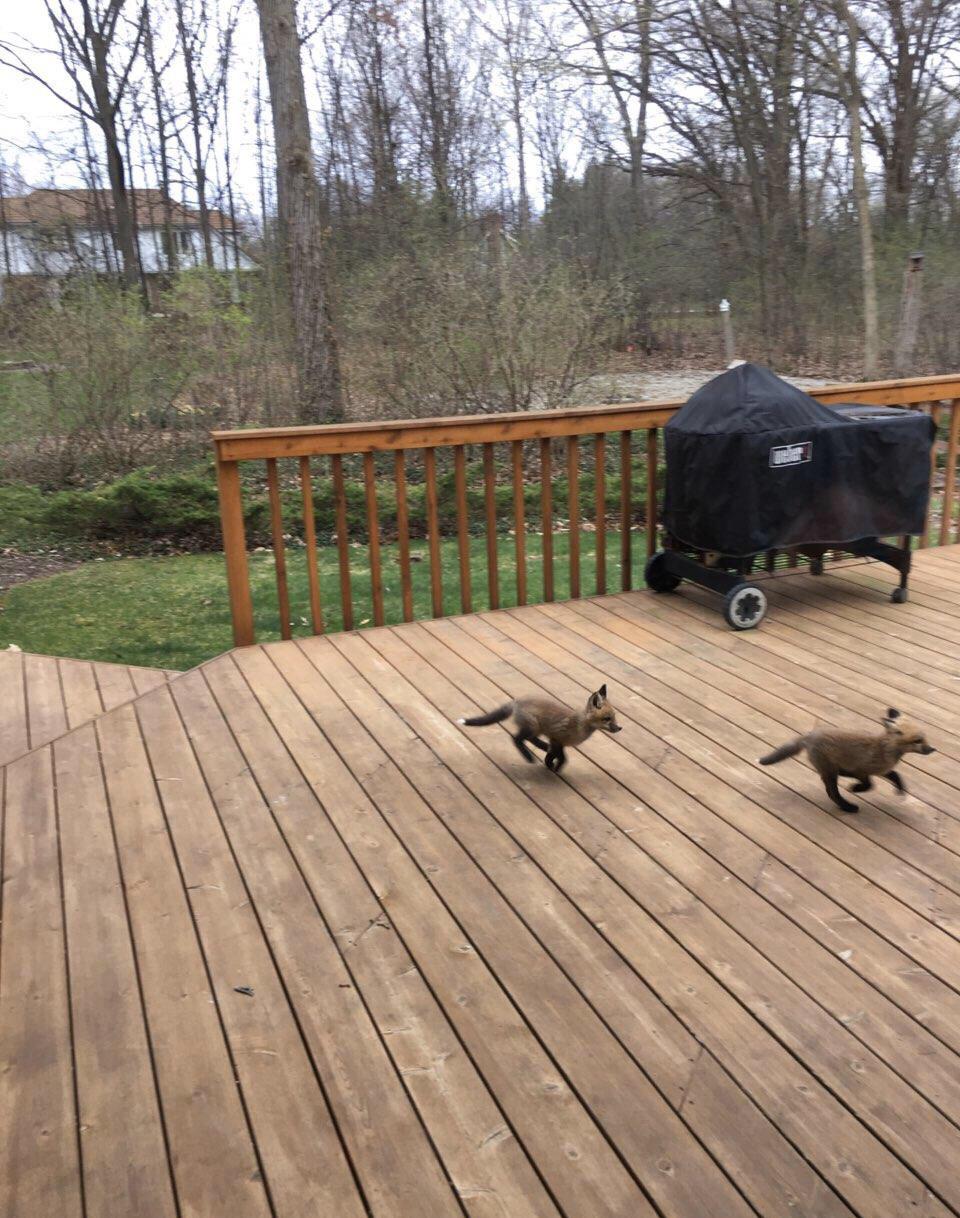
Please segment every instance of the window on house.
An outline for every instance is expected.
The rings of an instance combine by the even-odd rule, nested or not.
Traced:
[[[177,244],[178,250],[183,253],[188,253],[192,251],[192,233],[188,230],[178,230],[176,234]]]

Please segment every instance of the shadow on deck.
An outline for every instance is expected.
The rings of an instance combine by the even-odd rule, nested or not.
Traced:
[[[0,1212],[7,1218],[112,1214],[430,1218],[436,1215],[706,1218],[960,1213],[956,1151],[960,1112],[960,547],[918,554],[907,606],[887,603],[892,573],[868,565],[768,582],[771,614],[756,632],[731,634],[705,593],[632,593],[236,650],[111,709],[102,698],[76,728],[64,701],[60,738],[28,736],[4,776],[0,957]],[[910,796],[876,789],[852,818],[831,811],[815,774],[798,761],[761,771],[755,758],[816,721],[868,725],[891,703],[923,724],[939,752],[905,768]],[[562,779],[522,762],[502,729],[462,730],[453,720],[533,689],[574,704],[605,679],[624,730],[573,753]]]

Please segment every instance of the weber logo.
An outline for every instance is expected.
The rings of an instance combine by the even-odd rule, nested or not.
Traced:
[[[773,467],[793,466],[810,462],[812,455],[812,442],[808,441],[796,444],[774,447],[770,450],[769,465]]]

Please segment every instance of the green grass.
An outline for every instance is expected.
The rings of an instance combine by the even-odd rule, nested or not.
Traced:
[[[73,571],[12,588],[0,607],[0,648],[12,643],[29,652],[185,670],[233,646],[224,565],[221,555],[188,555],[179,557],[123,559],[88,563]],[[280,638],[272,553],[253,553],[250,562],[257,638],[262,641]],[[309,597],[304,550],[288,550],[288,574],[294,635],[309,635]],[[362,628],[373,624],[367,548],[351,547],[351,571],[355,626]],[[320,550],[321,593],[327,630],[343,629],[339,603],[339,571],[335,547]],[[461,612],[457,542],[444,540],[440,545],[445,613]],[[400,586],[396,546],[382,547],[385,612],[388,624],[402,620]],[[423,558],[412,566],[415,617],[431,616],[430,573],[426,542],[412,542],[410,552]],[[486,543],[481,537],[471,539],[471,566],[474,612],[488,609]],[[499,539],[500,604],[516,604],[516,574],[513,537]],[[543,600],[541,536],[527,535],[528,603]],[[569,596],[569,536],[561,534],[554,537],[555,596]],[[581,534],[581,586],[584,593],[594,592],[596,577],[593,533]],[[607,587],[620,587],[620,534],[607,532]],[[640,531],[634,535],[634,586],[639,583],[646,536]]]

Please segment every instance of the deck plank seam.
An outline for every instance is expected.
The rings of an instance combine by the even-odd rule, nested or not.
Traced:
[[[570,1080],[566,1072],[559,1064],[553,1051],[533,1025],[510,991],[500,979],[494,967],[467,932],[460,918],[453,912],[444,896],[438,891],[431,878],[381,808],[378,800],[370,793],[343,756],[339,749],[301,700],[297,691],[293,690],[294,694],[343,765],[359,784],[389,833],[394,836],[407,857],[429,886],[439,904],[443,906],[447,914],[481,961],[528,1031],[590,1119],[655,1213],[662,1216],[662,1210],[652,1199],[645,1184],[638,1177],[636,1171],[613,1140],[590,1105]],[[322,673],[317,670],[319,679],[324,681],[335,697],[342,701],[326,680]]]
[[[286,978],[276,957],[273,944],[265,928],[245,874],[240,865],[231,839],[200,761],[195,745],[178,706],[177,710],[183,727],[200,768],[210,801],[213,805],[224,836],[227,840],[233,862],[241,881],[283,992],[327,1110],[365,1212],[372,1215],[372,1206],[350,1153],[348,1144],[320,1068],[290,993]],[[393,1062],[392,1057],[366,1000],[314,892],[302,870],[300,863],[274,813],[271,805],[250,762],[221,706],[220,701],[209,683],[205,672],[201,672],[202,679],[240,755],[244,760],[251,778],[256,787],[266,813],[274,825],[314,907],[327,935],[340,957],[366,1012],[371,1025],[375,1030],[383,1046],[387,1059]],[[457,1192],[435,1147],[431,1136],[427,1133],[428,1138],[444,1174],[451,1186],[451,1191],[456,1198]],[[241,669],[234,663],[242,681],[246,679]],[[416,1114],[416,1107],[411,1099],[411,1107]],[[172,698],[176,705],[176,696]],[[256,693],[251,689],[255,699]]]
[[[137,704],[140,699],[136,699],[124,704],[132,707],[147,767],[149,771],[158,809],[162,818],[193,931],[199,958],[202,964],[209,994],[217,1014],[218,1023],[237,1091],[253,1154],[256,1160],[268,1208],[273,1218],[282,1218],[275,1206],[270,1185],[255,1135],[247,1100],[237,1066],[233,1046],[228,1035],[215,984],[211,967],[185,880],[179,849],[172,831],[167,811]],[[144,698],[159,692],[151,690]]]
[[[154,1038],[143,983],[141,965],[133,919],[130,912],[128,889],[123,860],[116,829],[115,818],[102,752],[99,726],[96,719],[90,722],[96,745],[97,758],[108,816],[111,837],[120,884],[120,888],[134,968],[140,1009],[160,1127],[165,1151],[172,1198],[176,1214],[180,1218],[182,1211],[180,1192],[176,1175],[166,1113],[164,1108],[155,1051]]]
[[[545,955],[552,960],[555,966],[567,979],[599,1021],[607,1030],[623,1051],[635,1064],[667,1106],[679,1114],[678,1103],[665,1094],[660,1087],[656,1084],[634,1052],[620,1037],[601,1013],[590,996],[585,993],[581,985],[569,972],[566,966],[562,964],[542,941],[537,933],[529,924],[523,915],[517,911],[512,901],[489,875],[484,865],[476,860],[467,846],[463,844],[442,818],[438,816],[428,797],[421,792],[418,792],[423,800],[430,806],[440,825],[448,831],[473,864],[485,877],[507,906],[520,921]],[[552,889],[575,910],[586,926],[602,937],[608,948],[618,956],[643,985],[651,991],[672,1019],[679,1019],[645,978],[639,975],[627,957],[618,949],[616,945],[604,936],[602,930],[579,906],[574,898],[570,897],[560,885],[545,871],[506,827],[501,824],[496,815],[484,802],[479,801],[485,814],[490,817],[511,840],[517,848],[536,866]],[[754,1207],[739,1185],[689,1125],[683,1122],[693,1140],[714,1163],[723,1176],[729,1181],[745,1202],[752,1210]],[[393,713],[413,731],[417,734],[418,738],[436,757],[442,761],[440,754],[416,730],[415,726],[394,708]],[[472,799],[479,799],[455,772],[452,777]],[[687,1026],[686,1030],[703,1052],[704,1046],[696,1029]],[[369,681],[350,662],[349,658],[344,657],[354,673],[357,680],[370,685]],[[817,1174],[826,1188],[834,1191],[828,1182]],[[407,628],[401,627],[397,629],[389,628],[396,635]],[[688,1077],[686,1088],[688,1089],[692,1078],[692,1074]],[[635,899],[630,893],[625,894],[635,903]],[[601,1128],[599,1117],[593,1117]],[[568,1085],[576,1092],[572,1084],[568,1078]],[[574,842],[578,849],[583,850],[579,843]],[[721,1065],[717,1063],[728,1077],[728,1073]],[[731,1080],[742,1092],[743,1088]],[[507,777],[512,777],[505,770]],[[467,694],[468,702],[472,700]],[[585,1106],[587,1102],[582,1100]],[[697,1058],[699,1062],[700,1053]]]
[[[878,1134],[866,1124],[863,1118],[859,1115],[857,1111],[850,1106],[849,1102],[835,1092],[832,1086],[823,1080],[823,1078],[816,1074],[814,1074],[821,1086],[831,1094],[835,1100],[843,1106],[854,1119],[856,1119],[861,1126],[866,1132],[879,1140],[894,1157],[898,1159],[909,1172],[917,1179],[925,1183],[929,1188],[929,1183],[921,1176],[917,1170],[906,1162],[901,1155]],[[789,1053],[802,1068],[809,1073],[813,1073],[811,1066],[802,1059],[797,1052],[784,1042],[780,1038],[776,1033],[771,1031],[766,1025],[759,1022],[754,1014],[741,998],[724,986],[730,996],[750,1015],[769,1036],[778,1043],[785,1052]],[[925,1096],[923,1096],[909,1080],[903,1078],[895,1071],[891,1067],[886,1067],[897,1077],[915,1094],[921,1098],[925,1102],[929,1104],[933,1110],[939,1112],[945,1119],[949,1121],[951,1125],[957,1124],[944,1113],[930,1100]],[[692,952],[678,939],[670,927],[658,917],[652,915],[655,919],[680,948],[690,956]],[[629,890],[625,889],[619,880],[613,876],[609,876],[612,880],[634,903],[639,904],[636,897]],[[881,1065],[885,1064],[873,1050],[868,1045],[864,1045],[866,1051],[873,1054]],[[778,966],[772,962],[768,961],[771,967],[783,976],[787,977]],[[815,1003],[821,1010],[825,1010],[817,999],[808,994],[808,998]],[[763,954],[760,950],[747,943],[747,947],[758,954],[762,956]],[[824,1013],[834,1022],[840,1023],[828,1010]],[[582,849],[574,838],[570,837],[569,832],[567,835],[573,843]],[[692,957],[700,967],[704,967],[694,954]],[[822,950],[816,942],[811,939],[811,942],[817,950]],[[738,938],[743,939],[733,927],[729,927]],[[714,914],[726,925],[729,925],[722,916]],[[607,816],[601,809],[597,809],[603,817]],[[719,977],[715,977],[719,984],[723,985],[722,981]],[[695,1029],[690,1028],[691,1034],[696,1035]],[[691,893],[694,900],[701,900]],[[610,776],[613,783],[618,781]],[[843,1025],[839,1025],[840,1029],[843,1030]],[[623,833],[618,828],[617,833]],[[504,770],[508,777],[511,776]],[[685,886],[685,891],[690,892]],[[503,770],[503,767],[499,766],[497,767]],[[639,849],[636,843],[632,843]],[[598,865],[602,867],[602,863],[598,863]],[[865,1044],[861,1040],[860,1044]],[[397,630],[393,633],[399,633]],[[487,677],[488,681],[491,678]],[[488,674],[481,674],[485,676]],[[791,979],[785,978],[789,981]],[[502,691],[505,693],[508,691]],[[628,838],[627,840],[632,840]],[[681,883],[681,881],[676,882]],[[806,991],[801,991],[805,993]]]
[[[67,1016],[71,1061],[71,1089],[74,1111],[78,1172],[78,1184],[81,1212],[84,1218],[88,1215],[79,1089],[79,1077],[75,1041],[73,990],[71,978],[70,948],[66,910],[66,902],[60,822],[60,802],[54,758],[53,743],[44,746],[48,751],[51,791],[53,801],[60,911],[63,946]]]

